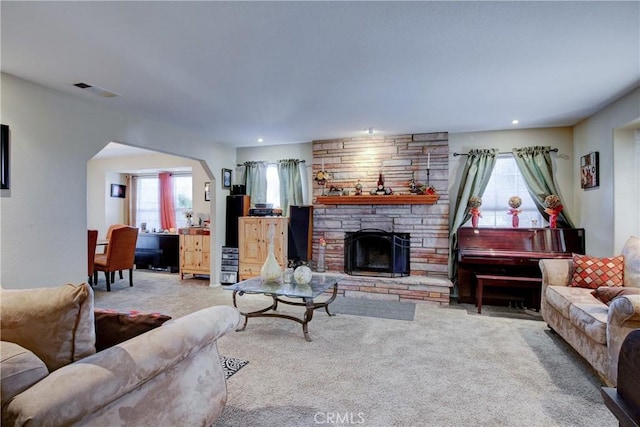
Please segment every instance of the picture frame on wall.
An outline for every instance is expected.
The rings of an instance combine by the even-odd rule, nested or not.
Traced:
[[[210,194],[211,186],[211,182],[205,182],[204,187],[204,200],[206,201],[210,201],[211,199]]]
[[[10,189],[9,178],[9,126],[2,124],[0,127],[0,189]]]
[[[126,187],[125,185],[117,184],[111,184],[111,197],[120,198],[125,198],[126,192]]]
[[[599,186],[599,152],[593,152],[581,157],[580,168],[580,180],[582,189],[586,189],[595,188]]]
[[[226,189],[230,189],[232,185],[232,170],[223,168],[222,171],[222,188]]]

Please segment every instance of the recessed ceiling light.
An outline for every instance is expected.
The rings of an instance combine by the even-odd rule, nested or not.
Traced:
[[[513,121],[512,119],[512,124],[514,124],[514,125],[519,123],[519,120],[518,119],[514,119]]]
[[[260,143],[264,142],[263,141],[263,138],[258,138],[257,142]]]

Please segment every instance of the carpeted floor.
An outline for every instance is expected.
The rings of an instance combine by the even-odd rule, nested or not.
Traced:
[[[217,426],[302,426],[352,424],[366,426],[616,426],[617,422],[604,405],[600,396],[601,382],[585,362],[541,321],[504,315],[487,305],[480,316],[470,308],[456,305],[444,308],[426,304],[416,304],[414,321],[392,320],[375,317],[341,314],[331,317],[317,309],[308,328],[314,342],[305,342],[300,324],[283,319],[249,319],[246,331],[229,333],[219,340],[220,353],[251,361],[228,381],[228,402]],[[208,282],[199,280],[179,280],[177,276],[135,271],[133,289],[124,281],[107,294],[102,283],[95,288],[96,304],[103,307],[160,311],[176,317],[209,305],[231,305],[231,291],[207,286]],[[268,298],[246,294],[240,299],[243,311],[267,306]],[[299,307],[283,307],[282,311],[301,315]]]

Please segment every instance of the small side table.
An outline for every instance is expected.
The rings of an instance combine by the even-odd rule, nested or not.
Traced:
[[[533,298],[534,307],[538,313],[540,306],[541,278],[493,275],[476,275],[477,282],[476,291],[476,298],[477,312],[481,314],[482,305],[483,291],[485,286],[516,288],[522,288],[531,289]]]

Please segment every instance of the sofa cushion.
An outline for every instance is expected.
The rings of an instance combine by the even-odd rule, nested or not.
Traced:
[[[118,344],[160,326],[165,322],[171,319],[172,317],[158,313],[143,313],[136,311],[131,311],[127,313],[120,312],[113,310],[96,308],[94,309],[96,336],[96,350],[100,351]]]
[[[93,292],[88,284],[76,286],[68,284],[60,287],[16,290],[0,289],[0,329],[2,340],[15,343],[31,351],[45,363],[50,372],[61,367],[95,353],[95,333],[93,307]]]
[[[570,306],[574,303],[594,304],[594,299],[590,290],[585,288],[561,286],[547,286],[546,291],[546,302],[560,313],[564,317],[568,319],[570,318]]]
[[[40,359],[32,352],[17,344],[11,342],[3,341],[0,344],[0,389],[1,403],[2,407],[15,396],[27,389],[47,376],[49,372],[44,362]]]
[[[624,259],[622,255],[611,258],[599,258],[585,255],[573,254],[572,258],[573,262],[573,271],[570,286],[595,289],[601,286],[623,286]]]
[[[640,288],[640,238],[633,236],[631,236],[626,242],[621,252],[624,258],[624,286],[629,287]]]
[[[596,342],[603,345],[607,344],[606,334],[607,324],[608,306],[592,299],[594,303],[572,303],[569,309],[569,319],[572,324],[582,331],[589,337]]]
[[[627,287],[619,286],[611,287],[603,286],[591,292],[594,297],[600,301],[608,305],[610,304],[612,300],[618,296],[625,295],[636,295],[640,294],[640,288]]]

